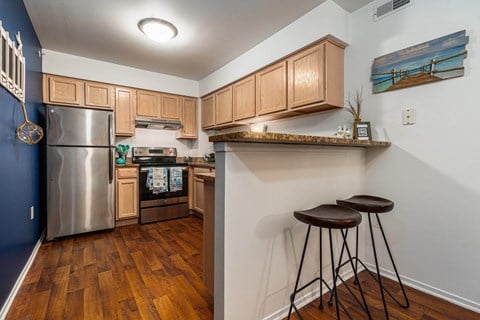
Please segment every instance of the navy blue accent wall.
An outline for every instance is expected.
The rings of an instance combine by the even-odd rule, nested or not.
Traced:
[[[15,138],[15,128],[23,122],[23,116],[20,103],[0,85],[0,308],[3,306],[17,279],[28,259],[44,228],[43,218],[40,212],[43,205],[41,201],[40,179],[41,165],[40,156],[43,147],[39,145],[30,146],[19,141]],[[23,52],[26,58],[26,106],[29,119],[34,122],[42,122],[42,115],[44,108],[41,89],[42,85],[41,74],[42,68],[41,57],[37,54],[41,47],[22,0],[0,0],[0,19],[4,27],[10,34],[10,39],[15,39],[15,34],[20,31],[23,44]],[[30,206],[35,206],[35,220],[30,220]]]

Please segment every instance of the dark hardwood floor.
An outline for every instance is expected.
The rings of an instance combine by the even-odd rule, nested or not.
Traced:
[[[29,319],[185,319],[202,320],[213,319],[212,297],[208,294],[202,282],[202,220],[193,217],[158,223],[120,227],[111,232],[102,232],[70,237],[56,241],[43,243],[35,260],[7,316],[8,320]]]
[[[193,217],[158,223],[120,227],[111,232],[102,232],[70,237],[43,244],[7,316],[7,320],[40,319],[125,319],[200,320],[213,319],[212,297],[207,293],[202,281],[202,220]],[[480,315],[407,287],[411,306],[407,309],[400,308],[389,299],[390,319],[449,320],[480,320]],[[374,319],[385,319],[376,283],[364,271],[360,277]],[[304,320],[336,319],[334,307],[325,306],[324,311],[318,310],[318,300],[301,309]],[[359,312],[359,308],[341,286],[338,293],[355,320],[368,319]],[[392,280],[385,279],[386,285],[394,292],[399,291]],[[294,313],[291,319],[298,319]],[[348,319],[343,313],[342,319]]]
[[[390,320],[408,320],[412,319],[421,320],[480,320],[480,314],[471,311],[419,291],[410,287],[406,287],[406,291],[410,302],[410,307],[405,309],[397,305],[391,298],[387,298],[387,305]],[[359,279],[363,290],[366,296],[367,303],[373,319],[377,319],[382,320],[386,319],[378,285],[364,270],[359,275]],[[317,300],[300,309],[301,314],[305,320],[329,320],[336,319],[335,306],[328,306],[327,302],[329,297],[329,293],[324,296],[324,310],[319,309],[319,301]],[[343,285],[338,287],[339,291],[339,300],[343,302],[346,308],[354,320],[368,319],[365,313],[362,313],[360,308]],[[397,297],[398,301],[403,301],[400,288],[397,283],[389,279],[382,277],[382,281],[388,290]],[[359,292],[353,282],[352,278],[347,283],[360,300]],[[347,315],[341,311],[341,319],[348,319]],[[299,319],[296,314],[292,314],[291,320]]]

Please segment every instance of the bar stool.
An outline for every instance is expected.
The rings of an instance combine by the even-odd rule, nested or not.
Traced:
[[[370,275],[378,282],[381,294],[385,314],[387,320],[389,318],[385,296],[385,292],[400,306],[404,308],[409,308],[409,301],[407,296],[396,266],[382,225],[379,216],[380,213],[390,212],[394,208],[394,203],[390,200],[379,197],[367,195],[355,195],[348,199],[342,200],[336,200],[337,204],[354,209],[358,211],[367,213],[370,233],[371,238],[377,276],[374,275],[358,257],[358,226],[356,226],[356,242],[355,257],[352,258],[355,260],[355,270],[357,270],[358,264],[359,262]],[[375,240],[372,225],[371,213],[374,213],[386,247],[390,260],[392,264],[405,301],[402,303],[389,292],[382,284],[380,269],[377,256]],[[340,265],[339,269],[349,261]],[[332,297],[330,299],[331,302]]]
[[[289,320],[292,313],[292,309],[294,309],[298,317],[303,320],[302,317],[294,303],[296,294],[318,281],[320,282],[320,303],[319,308],[323,310],[323,285],[325,285],[335,298],[336,316],[340,320],[339,304],[349,318],[353,319],[338,298],[336,282],[338,276],[335,271],[339,268],[335,268],[334,261],[332,235],[332,229],[340,229],[343,238],[342,251],[342,255],[345,247],[356,280],[358,284],[362,302],[349,290],[357,302],[367,314],[369,319],[371,319],[370,313],[362,290],[360,285],[347,242],[348,229],[356,227],[360,224],[362,217],[357,210],[333,204],[329,205],[322,205],[308,210],[300,211],[295,211],[294,215],[296,219],[308,225],[305,241],[294,290],[290,297],[290,306],[288,316]],[[302,287],[298,288],[311,228],[313,226],[319,228],[320,276],[312,280]],[[331,264],[333,283],[332,289],[323,278],[322,251],[322,228],[327,228],[329,236]],[[342,261],[342,256],[340,256],[340,261]]]

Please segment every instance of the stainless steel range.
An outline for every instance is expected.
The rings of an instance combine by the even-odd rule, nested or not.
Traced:
[[[175,148],[147,147],[135,147],[131,149],[133,154],[132,162],[140,165],[139,172],[140,216],[140,223],[147,223],[188,216],[189,212],[188,205],[188,165],[185,163],[176,163],[177,152]]]

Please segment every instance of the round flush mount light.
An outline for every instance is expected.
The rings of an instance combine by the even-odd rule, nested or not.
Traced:
[[[138,24],[138,28],[149,38],[154,41],[159,42],[165,42],[174,38],[178,33],[177,28],[171,23],[165,20],[156,18],[147,18],[140,20]]]

